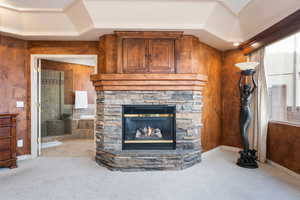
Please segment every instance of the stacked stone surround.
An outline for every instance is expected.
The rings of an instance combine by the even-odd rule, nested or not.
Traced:
[[[112,170],[134,171],[145,170],[175,170],[187,168],[201,161],[201,148],[200,137],[201,129],[202,95],[200,91],[97,91],[97,106],[96,137],[97,146],[96,155],[96,162]],[[176,105],[176,150],[122,150],[122,105]]]

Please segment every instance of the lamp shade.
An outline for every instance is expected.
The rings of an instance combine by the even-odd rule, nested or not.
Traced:
[[[258,67],[259,63],[257,62],[244,62],[240,63],[236,63],[235,66],[238,67],[241,71],[250,70],[250,69],[254,70],[257,65]]]

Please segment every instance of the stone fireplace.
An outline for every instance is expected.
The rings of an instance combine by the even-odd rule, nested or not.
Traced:
[[[96,162],[112,170],[132,171],[155,170],[181,170],[201,162],[201,137],[202,93],[207,80],[206,76],[200,74],[199,55],[198,48],[199,40],[193,36],[184,36],[182,32],[170,32],[118,32],[100,37],[99,46],[99,59],[98,74],[91,77],[97,93],[96,148]]]
[[[96,125],[97,151],[96,160],[99,164],[114,170],[160,170],[183,169],[193,165],[201,161],[201,147],[200,143],[201,123],[202,95],[200,91],[101,91],[97,93],[97,121]],[[143,129],[155,129],[160,129],[163,138],[155,136],[136,138],[138,128]],[[132,123],[135,120],[141,120],[141,123],[132,125],[129,135],[124,135],[127,129],[126,122]],[[136,109],[134,114],[128,114],[127,108],[137,108],[131,105],[139,106],[138,108],[148,108],[148,114],[141,109]],[[153,111],[149,111],[151,107],[152,104]],[[137,112],[141,112],[140,118]],[[164,131],[174,131],[172,133]]]

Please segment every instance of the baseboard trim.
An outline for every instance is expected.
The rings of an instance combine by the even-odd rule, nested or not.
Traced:
[[[220,147],[219,145],[220,149],[234,152],[238,153],[238,152],[242,150],[241,148],[230,146],[225,145],[221,145]]]
[[[17,156],[17,161],[27,160],[35,158],[30,154],[26,155]]]
[[[276,168],[290,175],[291,176],[296,178],[300,180],[300,174],[297,173],[277,163],[268,159],[267,160],[266,164],[267,163]],[[224,150],[233,152],[237,153],[243,149],[236,147],[234,147],[225,145],[221,145],[215,148],[210,150],[203,153],[204,154],[220,150]]]
[[[203,152],[203,154],[214,152],[220,150],[224,150],[228,151],[237,152],[237,153],[242,150],[241,148],[229,146],[224,145],[220,145],[220,146],[214,148],[207,151]]]
[[[219,147],[216,147],[207,151],[206,151],[201,154],[205,154],[217,151],[221,149],[221,146],[217,146]]]
[[[228,146],[222,145],[219,146],[209,150],[202,153],[203,156],[205,157],[214,152],[221,150],[230,151],[236,153],[237,153],[242,149],[235,147]]]
[[[268,159],[267,158],[267,163],[274,167],[279,169],[283,171],[291,176],[296,178],[300,180],[300,174],[297,173],[277,163]]]

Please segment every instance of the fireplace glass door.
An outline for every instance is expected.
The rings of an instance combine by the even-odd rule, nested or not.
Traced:
[[[175,149],[176,140],[175,133],[176,128],[175,123],[175,116],[176,110],[175,106],[155,105],[124,105],[123,108],[123,149],[142,149],[147,150],[154,149]]]

